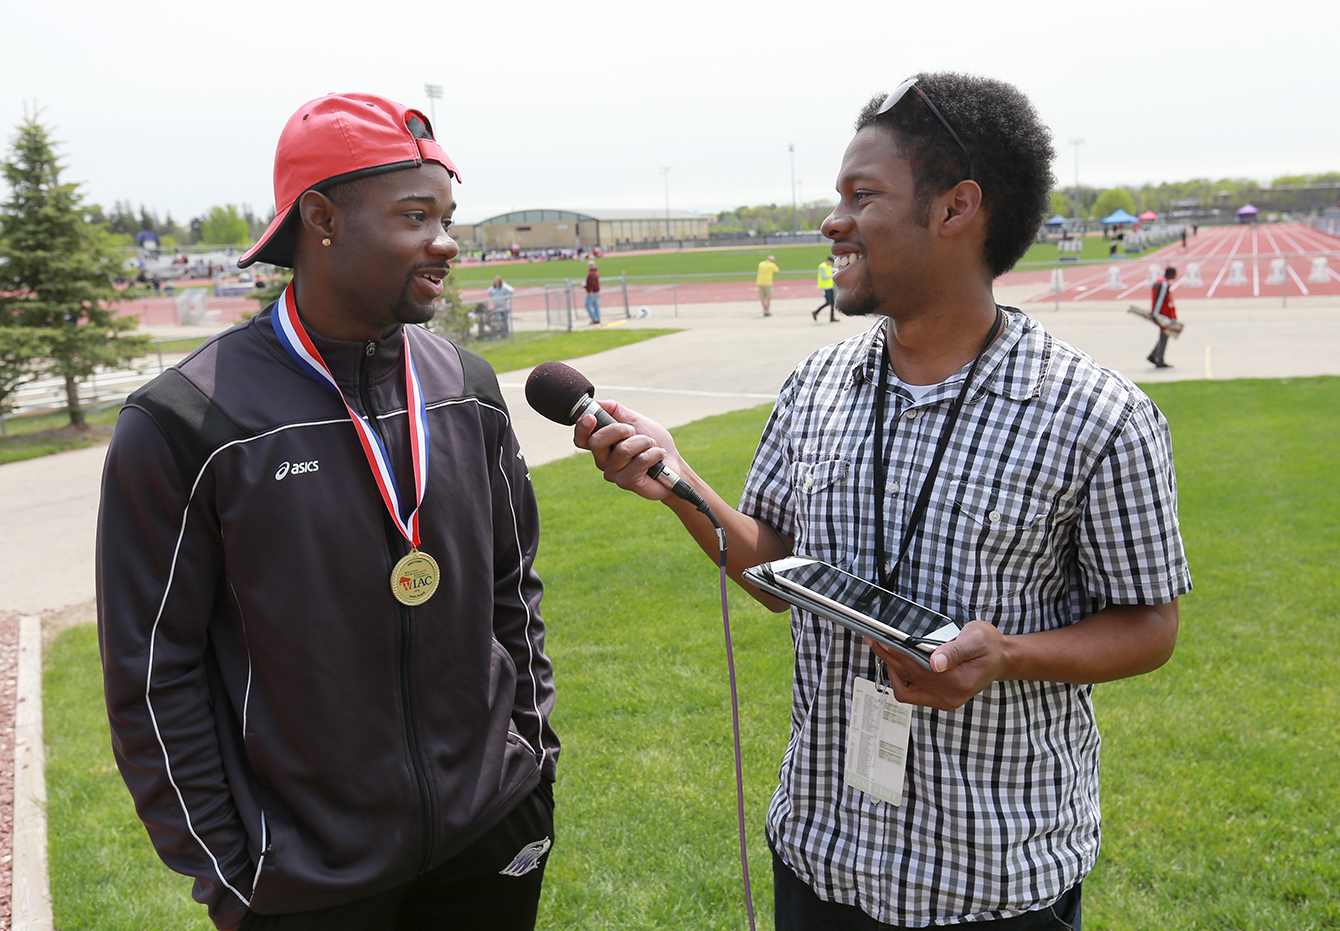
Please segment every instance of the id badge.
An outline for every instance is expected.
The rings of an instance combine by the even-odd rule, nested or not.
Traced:
[[[858,676],[853,682],[843,779],[850,786],[896,806],[902,804],[910,732],[911,706],[898,701],[890,689]]]

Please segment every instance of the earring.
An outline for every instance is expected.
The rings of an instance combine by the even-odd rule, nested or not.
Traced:
[[[327,247],[331,245],[331,239],[327,237],[322,239],[322,245]]]

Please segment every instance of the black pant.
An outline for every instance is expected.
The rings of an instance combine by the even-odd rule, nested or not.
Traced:
[[[539,866],[519,876],[500,874],[528,844],[553,838],[553,784],[544,782],[499,823],[471,845],[444,864],[395,889],[351,903],[313,911],[271,915],[248,914],[240,924],[240,931],[477,931],[532,931],[535,925],[547,852],[539,861]]]
[[[773,857],[775,921],[776,931],[907,931],[905,926],[881,923],[857,907],[823,900],[786,865],[774,851]],[[1077,884],[1050,906],[1009,918],[964,924],[956,926],[974,931],[1080,931],[1081,886]]]
[[[818,312],[821,312],[824,308],[828,308],[830,312],[830,319],[835,319],[835,294],[834,289],[830,288],[821,290],[825,301],[811,314],[817,319]]]
[[[1164,360],[1164,355],[1168,341],[1168,333],[1161,330],[1155,347],[1151,352],[1149,358],[1157,367],[1166,364]]]

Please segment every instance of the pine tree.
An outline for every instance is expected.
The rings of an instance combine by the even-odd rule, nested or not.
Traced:
[[[25,118],[11,142],[10,158],[0,165],[13,196],[0,207],[0,329],[20,328],[40,340],[44,355],[33,364],[39,372],[64,378],[70,423],[80,428],[85,422],[78,396],[78,380],[91,376],[98,367],[124,364],[141,356],[147,347],[147,338],[129,334],[138,324],[133,318],[116,317],[109,307],[120,297],[111,280],[120,271],[121,261],[101,244],[95,228],[86,221],[77,183],[60,183],[61,170],[48,129],[38,122],[39,112]]]

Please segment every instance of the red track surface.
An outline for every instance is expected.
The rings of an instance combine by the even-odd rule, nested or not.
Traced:
[[[1185,250],[1179,242],[1133,260],[1074,267],[1062,266],[1066,285],[1059,297],[1061,302],[1091,300],[1136,300],[1148,295],[1148,267],[1176,267],[1179,274],[1173,289],[1182,298],[1284,297],[1286,283],[1268,283],[1273,259],[1283,259],[1288,270],[1287,291],[1289,295],[1340,295],[1340,240],[1296,223],[1208,227],[1189,240]],[[1011,285],[1038,283],[1045,288],[1051,277],[1050,268],[1009,273],[999,283]],[[1327,282],[1309,281],[1316,257],[1327,261]],[[1116,290],[1106,288],[1108,269],[1118,267],[1123,285]],[[1200,263],[1201,286],[1188,284],[1188,264]],[[1242,262],[1243,283],[1231,283],[1233,262]],[[1057,296],[1047,290],[1029,300],[1033,302],[1053,302]]]
[[[115,308],[118,315],[138,317],[141,325],[178,324],[178,314],[173,297],[144,297],[124,301],[117,304]],[[251,298],[237,297],[208,297],[207,309],[218,312],[217,323],[226,324],[241,322],[243,313],[254,313],[262,308],[261,304]]]
[[[1174,265],[1180,274],[1173,287],[1181,298],[1283,296],[1285,284],[1267,283],[1272,259],[1285,258],[1289,274],[1287,289],[1290,295],[1340,295],[1340,240],[1296,224],[1270,224],[1254,226],[1205,227],[1183,250],[1179,242],[1134,260],[1064,268],[1065,286],[1060,301],[1109,300],[1142,300],[1147,293],[1148,267]],[[718,280],[628,284],[627,303],[634,314],[639,306],[758,301],[751,270],[746,270],[741,281]],[[143,324],[176,324],[177,312],[172,297],[132,299],[117,306],[120,314],[138,316]],[[820,305],[821,297],[811,274],[801,278],[777,279],[774,286],[774,300],[805,299]],[[1051,277],[1050,267],[1008,273],[997,281],[1002,285],[1038,284],[1039,292],[1030,302],[1051,302],[1057,299],[1046,287]],[[208,309],[218,312],[218,323],[240,322],[242,313],[260,309],[256,301],[240,297],[209,298]],[[514,313],[537,313],[546,310],[543,287],[519,286],[513,300]],[[622,315],[625,295],[618,279],[607,274],[602,282],[602,310],[607,314]],[[1327,260],[1328,280],[1324,283],[1310,282],[1313,260],[1319,256]],[[577,284],[572,289],[573,317],[583,318],[584,290]],[[1123,284],[1118,290],[1106,290],[1108,268],[1119,268]],[[483,289],[465,289],[461,295],[468,305],[487,300]],[[1242,261],[1245,284],[1230,284],[1231,262]],[[1199,262],[1202,286],[1188,284],[1187,265]]]

